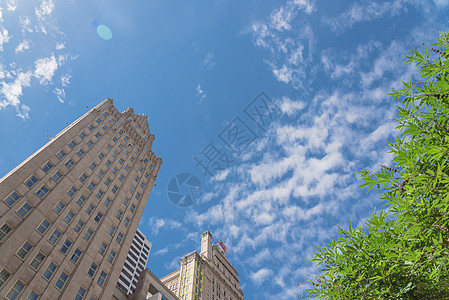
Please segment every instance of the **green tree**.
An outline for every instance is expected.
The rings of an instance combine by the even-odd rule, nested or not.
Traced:
[[[401,134],[390,146],[390,151],[393,155],[393,167],[381,166],[379,173],[373,173],[366,169],[360,172],[364,183],[360,187],[368,187],[368,193],[374,186],[382,191],[381,198],[388,208],[380,213],[374,213],[364,226],[355,228],[350,223],[348,230],[339,229],[341,237],[333,241],[328,247],[316,247],[314,260],[324,267],[322,274],[312,278],[308,297],[318,297],[324,299],[449,299],[449,87],[449,33],[441,33],[436,43],[421,50],[411,51],[407,57],[406,63],[418,65],[422,82],[404,82],[402,88],[391,93],[393,99],[400,102],[396,121]]]

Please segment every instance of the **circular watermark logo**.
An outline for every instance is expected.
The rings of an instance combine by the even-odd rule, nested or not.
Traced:
[[[190,173],[180,173],[171,178],[169,183],[167,189],[168,196],[171,202],[175,205],[181,207],[188,207],[198,202],[201,197],[202,193],[202,189],[200,180],[194,175]]]

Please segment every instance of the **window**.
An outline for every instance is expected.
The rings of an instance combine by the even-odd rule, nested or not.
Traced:
[[[104,175],[104,171],[102,170],[100,170],[97,174],[97,176],[101,179]]]
[[[40,295],[34,291],[33,292],[32,290],[28,296],[27,300],[35,300],[39,299]]]
[[[69,274],[64,271],[63,271],[60,276],[55,285],[58,289],[62,289],[69,276]]]
[[[125,170],[126,171],[128,172],[130,170],[130,166],[128,165],[126,165]]]
[[[88,186],[88,189],[91,191],[93,191],[94,187],[95,189],[96,183],[93,181],[92,180]]]
[[[118,188],[117,184],[116,186],[115,184],[112,189],[112,192],[115,193],[117,192]]]
[[[107,274],[103,269],[97,281],[97,282],[100,286],[104,286],[103,285],[106,279],[107,275]]]
[[[91,202],[87,208],[86,207],[86,212],[90,215],[94,209],[95,208],[93,204]]]
[[[103,213],[102,212],[98,212],[94,219],[95,221],[100,222],[101,218],[103,217]]]
[[[62,245],[60,249],[61,252],[65,254],[67,253],[67,252],[70,248],[72,244],[72,243],[73,242],[68,239],[66,239]]]
[[[112,171],[113,174],[116,175],[118,171],[118,170],[115,166],[114,169]]]
[[[61,150],[56,154],[57,158],[61,160],[65,155],[66,157],[66,153],[62,150]]]
[[[104,112],[103,115],[105,118],[109,115],[107,112]]]
[[[23,260],[32,249],[34,247],[33,244],[30,243],[32,242],[26,241],[16,253],[16,255],[20,257]]]
[[[61,172],[59,171],[58,171],[51,177],[54,182],[58,182],[63,176]]]
[[[6,298],[10,300],[14,300],[19,296],[21,292],[26,286],[22,281],[18,280],[15,284],[11,289],[7,295]]]
[[[5,223],[4,225],[0,227],[0,242],[5,238],[12,229],[12,228],[9,224]],[[0,285],[1,287],[1,283]]]
[[[90,228],[88,228],[84,236],[84,238],[86,241],[90,241],[89,240],[93,234],[93,230]]]
[[[116,255],[116,251],[112,249],[109,254],[107,260],[111,263],[113,263],[114,260]]]
[[[97,131],[94,135],[98,140],[101,136],[102,135],[98,132]]]
[[[149,177],[149,173],[145,173],[145,178],[148,179]]]
[[[70,210],[64,218],[64,221],[68,223],[69,225],[73,219],[75,215],[71,210]]]
[[[109,151],[110,151],[112,147],[110,146],[112,145],[108,144],[104,147]]]
[[[99,250],[99,253],[104,256],[106,251],[108,247],[108,244],[104,242],[102,242],[102,244]]]
[[[97,198],[100,199],[101,199],[104,194],[104,193],[101,189],[99,190],[98,191],[96,195]]]
[[[107,207],[110,205],[111,201],[112,200],[108,197],[107,197],[103,204]]]
[[[135,187],[134,186],[130,186],[129,191],[131,194],[135,191]]]
[[[92,171],[93,170],[97,167],[97,164],[94,162],[92,162],[89,167]]]
[[[134,179],[136,183],[139,181],[140,177],[139,176],[135,176],[135,179]]]
[[[136,207],[133,203],[130,208],[130,210],[133,214],[134,212]]]
[[[43,171],[47,173],[49,170],[53,168],[53,166],[51,162],[49,161],[45,163],[41,168]]]
[[[84,173],[82,173],[79,179],[81,182],[82,183],[83,183],[87,180],[88,176]]]
[[[86,134],[82,131],[81,131],[78,136],[79,136],[82,141],[86,136]]]
[[[128,156],[129,155],[129,151],[127,150],[124,151],[125,156]]]
[[[12,206],[15,202],[21,198],[21,196],[15,191],[11,193],[8,197],[3,200],[8,206]]]
[[[94,295],[91,295],[90,299],[88,300],[98,300],[98,297]]]
[[[27,180],[26,180],[25,184],[30,188],[38,181],[37,177],[34,175],[33,175]]]
[[[119,181],[122,182],[123,182],[124,178],[124,175],[121,174],[119,177]]]
[[[110,178],[107,178],[104,182],[105,185],[108,186],[109,186],[112,181]]]
[[[129,139],[128,136],[125,136],[124,139],[124,141],[127,141]]]
[[[101,119],[99,118],[96,119],[97,124],[100,124],[101,123]]]
[[[86,145],[90,148],[93,144],[93,142],[89,139],[86,143]]]
[[[105,155],[101,152],[98,154],[99,159],[102,160],[103,159]]]
[[[82,250],[78,248],[77,247],[71,257],[71,261],[76,264],[79,259],[80,258],[82,254]]]
[[[125,161],[121,158],[120,157],[119,163],[121,166],[124,162]]]
[[[143,182],[141,182],[140,186],[143,190],[145,187],[145,183]]]
[[[121,220],[122,216],[123,216],[123,212],[119,209],[116,216],[118,220]]]
[[[91,123],[88,127],[88,128],[91,132],[94,128],[92,124]]]
[[[79,233],[83,227],[85,223],[84,221],[80,219],[74,227],[74,230]]]
[[[144,172],[143,171],[143,167],[140,167],[139,170],[140,173]]]
[[[112,155],[113,155],[114,159],[115,158],[119,155],[118,154],[115,150]]]
[[[105,164],[107,168],[108,167],[111,165],[111,161],[109,160],[107,160]]]
[[[3,268],[0,273],[0,288],[2,287],[9,278],[11,275],[11,271],[10,273],[7,269]]]
[[[108,234],[112,237],[114,235],[116,228],[116,226],[112,224],[111,225],[111,226],[108,232]]]
[[[39,252],[35,257],[30,264],[30,265],[33,269],[37,271],[45,258],[45,255],[41,252]]]
[[[129,198],[127,197],[125,197],[123,201],[123,204],[126,206],[128,206],[129,202]]]
[[[77,191],[77,188],[73,186],[67,191],[67,194],[72,197],[74,196]]]
[[[122,143],[120,143],[118,147],[119,147],[120,150],[124,149],[122,148],[124,147]]]
[[[102,126],[104,127],[102,127],[104,131],[107,131],[108,129],[109,128],[105,125]]]
[[[80,287],[80,289],[78,291],[76,297],[75,295],[75,300],[80,300],[84,299],[84,297],[86,294],[86,289],[82,287]]]
[[[115,135],[112,140],[113,140],[114,143],[118,142],[117,141],[117,137]]]
[[[69,169],[74,165],[74,161],[71,159],[69,159],[65,164],[65,166]]]
[[[131,220],[127,217],[126,216],[124,223],[125,227],[127,227],[130,221]]]
[[[80,197],[76,202],[81,208],[84,204],[86,200],[85,196],[83,195],[80,196]]]
[[[98,267],[98,264],[94,262],[93,262],[88,272],[88,275],[92,277],[94,276]]]
[[[137,192],[135,197],[138,201],[140,199],[141,195],[139,192]]]
[[[64,209],[65,205],[62,201],[59,201],[53,209],[57,214],[61,214],[59,213]]]
[[[55,263],[51,262],[44,273],[43,274],[42,276],[48,280],[50,280],[50,279],[53,275],[56,270],[57,267]]]
[[[17,212],[17,214],[23,218],[25,217],[32,208],[32,207],[27,201]]]
[[[44,219],[42,222],[36,229],[41,235],[45,235],[44,234],[50,225],[51,224],[48,220]]]
[[[55,229],[51,236],[50,236],[48,240],[50,240],[48,241],[54,245],[55,243],[56,245],[56,243],[60,237],[62,233],[57,229]]]
[[[135,160],[134,156],[133,155],[130,159],[131,162],[134,162]]]
[[[122,135],[124,131],[121,129],[119,131],[119,135]]]
[[[117,237],[116,240],[119,244],[121,244],[123,237],[123,233],[119,232]]]
[[[76,152],[76,153],[79,158],[80,158],[86,153],[81,149]]]
[[[68,143],[69,146],[72,150],[77,144],[73,139],[72,141]]]
[[[36,193],[37,196],[42,199],[48,192],[49,190],[44,184]]]

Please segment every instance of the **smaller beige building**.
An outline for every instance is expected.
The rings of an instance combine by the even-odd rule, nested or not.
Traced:
[[[243,293],[239,286],[239,276],[237,271],[228,260],[220,246],[212,243],[212,234],[208,231],[203,233],[201,240],[201,253],[193,252],[181,258],[180,262],[181,268],[161,278],[161,280],[180,300],[213,300],[217,299],[224,300],[243,300]]]

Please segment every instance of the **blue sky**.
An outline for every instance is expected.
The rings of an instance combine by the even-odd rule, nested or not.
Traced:
[[[335,224],[345,227],[368,217],[376,207],[381,207],[376,194],[354,189],[360,184],[356,171],[366,168],[377,170],[380,163],[389,164],[386,139],[393,139],[395,107],[387,93],[416,74],[416,69],[402,63],[407,53],[433,41],[440,31],[448,31],[449,0],[335,1],[292,0],[288,1],[131,1],[31,1],[0,0],[0,133],[4,140],[0,149],[0,176],[4,175],[48,141],[47,135],[53,136],[106,97],[113,98],[119,111],[129,107],[150,116],[150,129],[155,135],[154,152],[163,159],[163,164],[139,227],[153,243],[148,266],[156,275],[162,276],[177,268],[180,256],[199,249],[201,233],[209,229],[216,240],[222,240],[230,250],[229,258],[239,272],[241,285],[246,299],[295,299],[293,292],[303,293],[305,286],[296,285],[319,271],[311,261],[314,245],[325,245],[336,232]],[[174,205],[167,196],[167,185],[172,177],[183,171],[198,176],[203,188],[202,197],[192,206],[185,208]],[[262,100],[269,104],[272,114],[261,127],[250,117]],[[207,175],[195,160],[213,156],[211,150],[217,150]],[[226,144],[232,129],[245,131],[234,144]],[[106,25],[113,35],[108,39],[97,34],[97,25]]]

